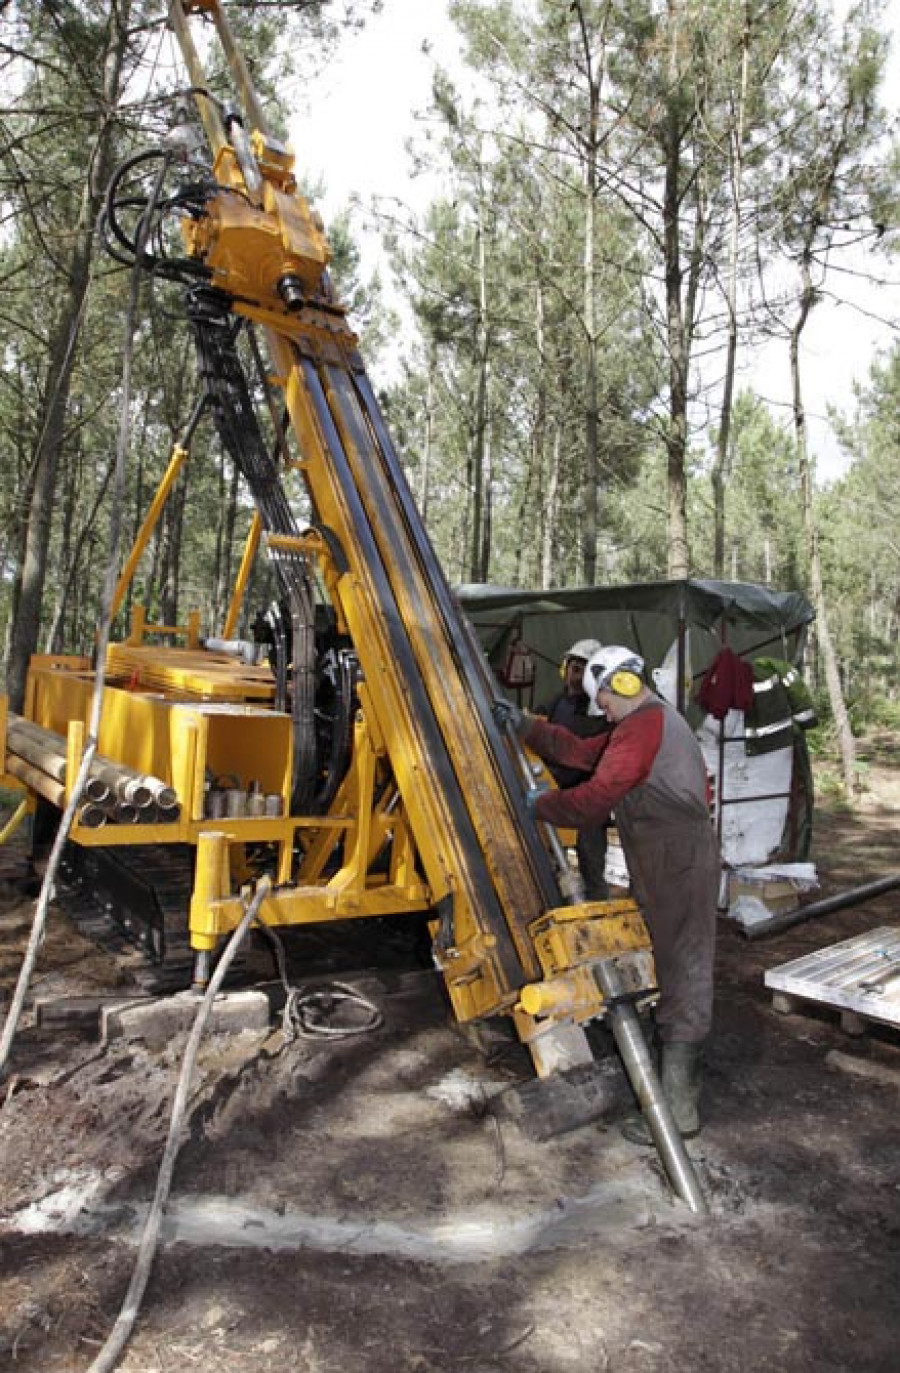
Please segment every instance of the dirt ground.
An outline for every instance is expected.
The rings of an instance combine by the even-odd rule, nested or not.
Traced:
[[[457,1369],[467,1373],[662,1373],[672,1369],[722,1373],[887,1373],[900,1365],[900,1153],[897,1128],[900,1033],[873,1024],[862,1037],[849,1037],[831,1009],[776,1013],[763,971],[879,925],[899,925],[900,889],[766,939],[748,941],[731,920],[720,921],[716,1033],[708,1054],[702,1136],[688,1146],[712,1213],[701,1219],[673,1200],[652,1152],[626,1144],[612,1118],[539,1143],[502,1109],[503,1091],[530,1080],[528,1058],[501,1034],[476,1043],[450,1023],[438,979],[389,936],[356,977],[326,950],[324,965],[365,993],[384,1015],[380,1029],[348,1039],[284,1039],[280,1028],[205,1039],[160,1245],[133,1337],[119,1367],[126,1373],[345,1373],[423,1373]],[[75,1373],[88,1368],[112,1327],[135,1262],[135,1240],[155,1183],[186,1039],[100,1042],[92,1025],[63,1029],[34,1021],[32,1001],[133,990],[137,956],[114,960],[54,911],[0,1101],[0,1367],[23,1373]],[[899,871],[896,815],[900,801],[900,739],[873,742],[866,789],[854,814],[818,807],[813,851],[824,897]],[[0,1007],[11,994],[31,920],[22,855],[13,848],[0,854]],[[600,1027],[595,1050],[615,1062],[611,1039]]]

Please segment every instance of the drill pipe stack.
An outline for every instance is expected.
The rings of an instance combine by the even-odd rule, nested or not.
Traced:
[[[108,823],[128,824],[165,823],[177,820],[180,810],[175,790],[157,777],[141,773],[97,754],[92,763],[84,790],[84,802],[77,820],[88,828],[97,828]],[[67,760],[67,742],[65,737],[14,714],[9,715],[7,730],[6,770],[60,810],[64,807]]]

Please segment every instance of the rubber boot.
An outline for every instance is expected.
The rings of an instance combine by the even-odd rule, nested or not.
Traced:
[[[670,1106],[676,1126],[684,1138],[695,1138],[700,1132],[700,1122],[698,1109],[701,1085],[701,1044],[677,1042],[662,1045],[661,1067],[661,1080],[663,1092]]]
[[[701,1132],[698,1109],[701,1084],[701,1045],[697,1043],[663,1043],[661,1047],[661,1063],[660,1076],[662,1090],[671,1111],[675,1124],[684,1139],[694,1138]],[[634,1113],[622,1122],[621,1132],[630,1142],[651,1147],[655,1143],[643,1114]]]

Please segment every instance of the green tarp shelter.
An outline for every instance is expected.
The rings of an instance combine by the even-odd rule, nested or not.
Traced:
[[[743,657],[779,657],[799,666],[814,609],[800,593],[774,591],[754,584],[709,580],[686,579],[617,586],[531,591],[478,584],[459,587],[456,591],[495,672],[501,677],[515,643],[522,640],[532,654],[535,670],[533,685],[519,692],[525,705],[545,703],[559,688],[559,666],[564,653],[576,640],[590,637],[635,648],[645,660],[649,671],[662,666],[667,654],[679,655],[679,682],[692,681],[691,691],[681,691],[680,709],[687,709],[705,671],[725,644]]]
[[[579,639],[590,638],[635,648],[646,661],[648,679],[698,727],[703,714],[694,699],[705,672],[725,645],[749,661],[757,657],[782,659],[800,668],[813,608],[800,593],[774,591],[754,584],[690,579],[606,587],[592,587],[534,592],[484,585],[467,585],[456,590],[461,604],[472,622],[493,671],[507,694],[532,707],[548,704],[561,688],[560,664],[568,648]],[[766,767],[771,759],[744,759],[747,775],[736,789],[728,774],[723,727],[717,724],[719,739],[716,761],[709,763],[715,773],[715,811],[721,839],[734,827],[744,843],[762,832],[761,819],[771,820],[775,836],[751,861],[767,861],[784,827],[780,856],[784,862],[806,858],[811,833],[812,783],[804,736],[797,730],[783,781],[776,786],[766,777],[755,785],[748,775]],[[662,678],[671,690],[663,691]]]

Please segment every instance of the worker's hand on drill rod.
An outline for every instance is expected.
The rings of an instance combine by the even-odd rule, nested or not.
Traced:
[[[502,729],[510,727],[518,734],[524,727],[526,716],[522,709],[514,703],[504,698],[499,698],[492,704],[492,714],[497,725]]]
[[[548,782],[537,782],[527,790],[525,796],[526,807],[530,815],[535,815],[537,802],[539,798],[552,789]]]

